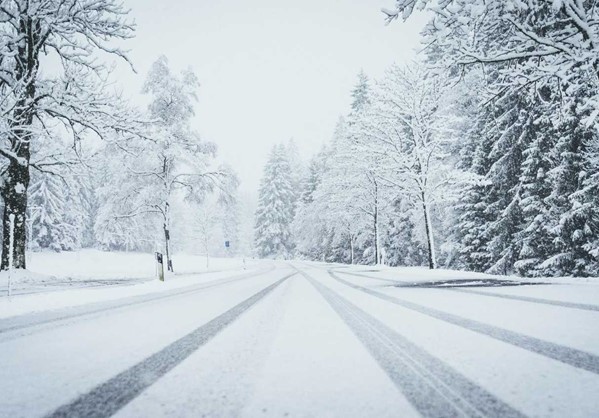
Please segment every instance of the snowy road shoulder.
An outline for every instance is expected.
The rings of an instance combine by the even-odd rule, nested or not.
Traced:
[[[274,268],[271,264],[265,263],[254,266],[251,270],[230,270],[178,276],[176,279],[168,279],[164,282],[154,280],[127,286],[108,286],[57,291],[53,292],[22,295],[17,295],[13,297],[0,297],[0,318],[4,318],[34,313],[84,305],[144,295],[156,294],[184,288],[228,277],[250,273],[263,273]]]

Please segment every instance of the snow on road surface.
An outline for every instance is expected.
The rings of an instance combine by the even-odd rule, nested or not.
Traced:
[[[171,282],[57,292],[41,295],[26,295],[0,299],[0,405],[1,417],[72,416],[120,417],[159,416],[298,416],[305,417],[424,416],[428,417],[499,416],[596,417],[599,412],[599,285],[591,281],[551,284],[505,283],[494,278],[466,274],[408,269],[381,269],[298,262],[260,262],[247,271],[228,271],[185,276]],[[448,280],[479,280],[478,287],[447,285]],[[426,286],[403,286],[414,281]],[[29,308],[37,297],[37,309]]]

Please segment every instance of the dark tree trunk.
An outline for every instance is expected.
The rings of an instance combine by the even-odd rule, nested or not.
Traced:
[[[12,257],[12,268],[25,269],[26,265],[25,253],[26,247],[26,223],[27,193],[30,177],[30,143],[33,138],[32,129],[35,112],[36,88],[37,73],[39,65],[40,36],[41,28],[40,22],[27,15],[29,9],[25,8],[19,22],[18,30],[25,40],[18,46],[15,72],[16,78],[15,90],[17,98],[10,120],[11,131],[10,136],[11,154],[5,156],[8,160],[8,166],[2,174],[3,182],[1,193],[4,202],[2,255],[0,269],[5,270],[9,268]],[[11,215],[14,215],[14,224],[11,228],[13,220]],[[12,239],[12,255],[10,251]]]
[[[170,252],[170,206],[168,202],[165,204],[164,217],[164,223],[163,227],[165,238],[165,249],[167,264],[167,270],[173,273],[173,265]]]
[[[165,223],[163,227],[164,228],[165,240],[165,249],[167,264],[167,270],[173,272],[173,266],[172,261],[170,255],[170,232],[166,223]]]
[[[26,268],[25,252],[26,246],[26,220],[27,198],[27,189],[29,185],[29,167],[26,165],[22,165],[14,161],[11,161],[5,173],[4,185],[2,189],[2,196],[4,201],[3,230],[2,255],[0,269],[4,270],[8,269],[10,265],[11,227],[11,215],[14,215],[13,237],[12,250],[12,267],[18,269],[22,269]]]
[[[429,211],[428,204],[424,191],[421,196],[422,201],[426,235],[428,251],[428,263],[430,269],[436,269],[436,261],[434,243],[433,234]]]

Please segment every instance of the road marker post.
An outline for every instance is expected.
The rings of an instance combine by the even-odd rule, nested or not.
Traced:
[[[163,257],[162,253],[158,252],[155,252],[156,264],[156,268],[158,279],[163,282],[164,282],[164,270]]]
[[[15,219],[15,215],[11,213],[9,216],[10,227],[9,228],[9,257],[8,264],[9,262],[8,271],[8,285],[7,294],[10,301],[12,290],[12,274],[14,262],[14,233]]]

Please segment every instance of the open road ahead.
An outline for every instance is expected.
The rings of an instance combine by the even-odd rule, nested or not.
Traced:
[[[599,287],[594,283],[549,284],[414,280],[407,272],[299,262],[265,262],[248,271],[199,275],[197,283],[164,291],[113,299],[0,319],[0,417],[164,417],[168,416],[211,417],[411,417],[500,416],[597,417],[599,412]]]

